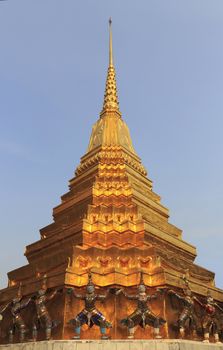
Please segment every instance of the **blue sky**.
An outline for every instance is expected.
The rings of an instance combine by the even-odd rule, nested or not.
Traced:
[[[223,236],[223,165],[222,161],[223,143],[222,133],[223,127],[223,0],[111,0],[60,1],[56,0],[8,0],[0,3],[0,194],[0,229],[1,243],[0,266],[0,287],[6,286],[6,272],[26,263],[23,253],[26,245],[39,239],[39,229],[52,222],[52,208],[60,203],[60,196],[67,191],[67,184],[87,147],[92,125],[98,117],[102,104],[108,60],[108,17],[113,17],[113,41],[120,105],[123,117],[129,126],[134,145],[148,171],[149,176],[154,182],[154,190],[161,195],[163,204],[170,208],[170,222],[183,229],[183,239],[197,246],[198,254],[197,263],[216,272],[216,285],[223,288],[222,258]]]

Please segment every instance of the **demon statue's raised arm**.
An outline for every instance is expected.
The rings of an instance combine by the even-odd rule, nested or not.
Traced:
[[[177,325],[179,329],[179,333],[181,338],[185,338],[185,329],[187,321],[189,324],[189,330],[193,332],[193,337],[197,338],[195,337],[197,336],[198,322],[198,318],[195,311],[195,303],[201,304],[199,300],[196,296],[193,296],[191,289],[190,289],[188,281],[184,278],[183,278],[186,284],[186,288],[183,289],[184,293],[184,295],[179,294],[173,290],[168,290],[168,292],[167,292],[169,296],[174,297],[179,300],[183,307],[182,311],[181,311],[177,320]]]
[[[22,298],[21,283],[20,285],[17,294],[12,300],[12,301],[7,304],[0,309],[0,313],[3,319],[3,315],[6,310],[9,309],[12,317],[12,322],[9,328],[9,342],[13,344],[14,336],[17,329],[19,332],[19,341],[22,342],[25,340],[25,335],[28,331],[28,329],[23,318],[21,314],[21,310],[23,310],[29,304],[30,300],[30,298],[23,300]]]
[[[161,338],[160,333],[160,328],[166,321],[162,318],[156,315],[151,311],[149,303],[152,299],[157,299],[160,294],[161,294],[161,290],[158,290],[155,294],[151,295],[146,293],[146,286],[145,286],[141,275],[141,280],[138,289],[138,293],[134,295],[129,295],[122,289],[115,294],[122,292],[127,299],[133,300],[137,301],[137,307],[133,313],[126,318],[121,320],[121,325],[127,326],[128,330],[128,338],[133,338],[134,336],[135,327],[139,325],[144,329],[147,325],[154,328],[155,338]]]
[[[205,303],[200,303],[204,311],[204,316],[202,322],[202,326],[204,333],[204,342],[209,342],[209,337],[211,332],[212,333],[214,337],[214,339],[216,343],[220,343],[219,340],[219,334],[221,330],[221,327],[219,317],[218,318],[219,314],[223,316],[223,309],[216,303],[211,295],[210,291],[208,291]]]
[[[36,310],[36,314],[33,321],[32,333],[33,341],[37,340],[38,333],[38,329],[42,326],[45,330],[45,339],[50,341],[52,329],[53,328],[57,326],[59,322],[56,320],[52,320],[47,307],[46,303],[54,298],[58,292],[61,292],[61,290],[55,290],[51,293],[47,293],[47,291],[46,276],[44,276],[43,284],[40,290],[38,290],[37,294],[34,295],[33,300]]]
[[[73,339],[79,339],[80,337],[81,326],[84,324],[88,324],[88,327],[93,327],[91,326],[96,325],[100,327],[101,335],[101,339],[108,339],[108,336],[106,334],[106,328],[110,328],[112,327],[111,323],[107,321],[105,317],[96,307],[96,301],[103,301],[108,296],[109,290],[103,295],[95,293],[95,287],[92,281],[91,274],[89,274],[89,278],[88,283],[86,287],[86,292],[84,295],[80,294],[76,294],[73,289],[68,289],[68,293],[72,293],[75,298],[80,299],[84,301],[84,309],[79,313],[75,317],[68,322],[75,326],[75,334]]]

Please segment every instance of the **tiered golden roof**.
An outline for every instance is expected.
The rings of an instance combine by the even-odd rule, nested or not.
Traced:
[[[182,238],[182,231],[168,222],[169,210],[161,204],[160,198],[152,189],[152,181],[147,178],[147,173],[140,159],[135,152],[127,125],[124,121],[119,110],[118,98],[113,57],[111,22],[110,23],[109,56],[109,65],[103,107],[100,117],[93,127],[87,153],[82,157],[74,178],[70,180],[69,192],[62,196],[62,203],[53,210],[54,223],[40,230],[41,240],[27,246],[25,254],[30,264],[9,273],[9,286],[17,285],[22,280],[24,288],[35,290],[38,283],[37,275],[41,276],[46,273],[51,284],[66,283],[78,286],[86,284],[88,270],[92,269],[95,273],[92,279],[102,286],[118,283],[128,286],[136,285],[139,279],[140,271],[144,268],[146,282],[150,285],[170,284],[179,285],[179,276],[186,273],[190,275],[195,286],[206,292],[206,285],[214,289],[215,297],[220,296],[214,286],[214,274],[194,264],[196,253],[195,247],[185,242]],[[103,267],[103,277],[101,272]]]

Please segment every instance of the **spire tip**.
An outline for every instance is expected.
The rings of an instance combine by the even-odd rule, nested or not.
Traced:
[[[103,115],[105,111],[115,111],[121,118],[121,114],[119,110],[119,105],[118,100],[116,83],[115,74],[115,69],[113,63],[113,57],[112,36],[112,20],[110,16],[109,21],[109,64],[107,77],[106,84],[104,99],[103,108],[101,113],[101,117]]]
[[[113,66],[113,55],[112,40],[112,20],[110,16],[109,21],[109,66]]]

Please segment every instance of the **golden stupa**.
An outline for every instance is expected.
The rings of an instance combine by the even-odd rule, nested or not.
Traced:
[[[223,291],[215,287],[214,273],[195,264],[196,248],[182,239],[182,231],[169,222],[169,210],[161,204],[161,197],[152,190],[152,182],[147,176],[147,172],[134,149],[128,127],[122,118],[119,106],[112,48],[112,33],[110,24],[109,61],[103,107],[99,118],[94,125],[86,154],[82,158],[73,178],[69,181],[69,191],[61,197],[61,203],[53,209],[53,223],[40,230],[40,240],[26,247],[25,254],[28,264],[8,273],[8,287],[0,291],[0,305],[4,305],[15,297],[19,289],[24,298],[32,295],[40,289],[47,275],[47,286],[48,290],[73,287],[79,293],[85,293],[89,271],[96,289],[103,293],[110,287],[123,288],[130,293],[136,290],[142,274],[144,283],[152,293],[159,287],[166,287],[181,292],[185,287],[185,278],[190,285],[190,289],[196,296],[205,297],[208,291],[219,304],[223,303]],[[83,302],[63,292],[49,302],[48,309],[53,318],[59,319],[60,323],[51,336],[55,339],[70,339],[74,331],[67,322],[82,309]],[[98,307],[112,324],[109,336],[113,339],[126,338],[126,332],[119,322],[136,307],[134,301],[127,300],[123,295],[110,294],[103,304],[99,303]],[[168,296],[164,295],[150,305],[153,311],[165,318],[167,322],[161,330],[162,337],[174,339],[177,335],[170,325],[177,313],[171,306]],[[83,327],[81,337],[86,339],[99,338],[98,328]],[[8,312],[1,323],[1,342],[6,341],[4,337],[7,333],[10,321],[10,313]],[[22,311],[27,325],[31,325],[34,311],[31,305]],[[135,333],[135,338],[152,338],[152,330],[145,331],[138,326]],[[40,331],[40,338],[44,335]]]

